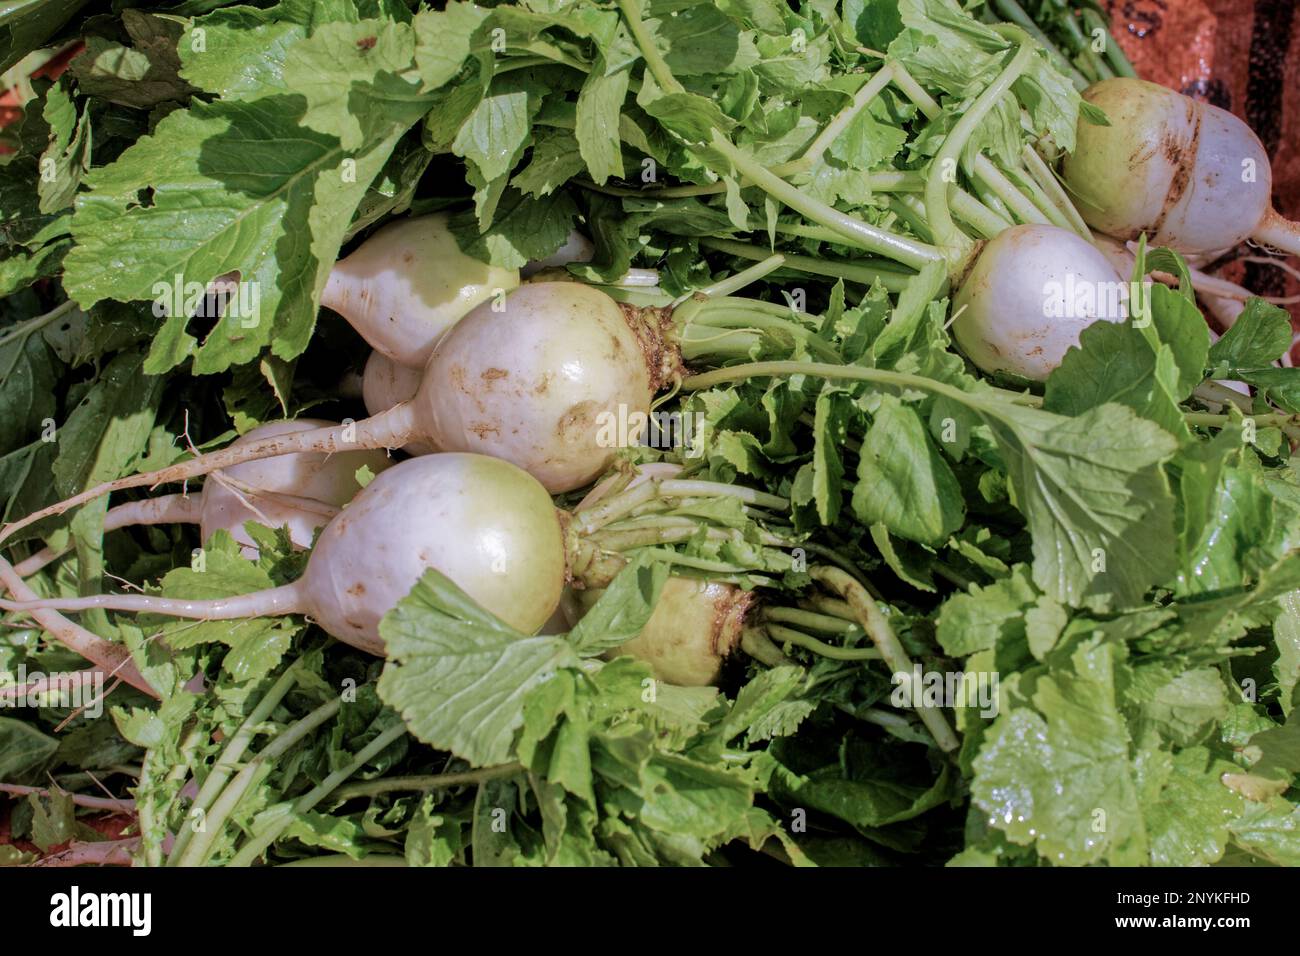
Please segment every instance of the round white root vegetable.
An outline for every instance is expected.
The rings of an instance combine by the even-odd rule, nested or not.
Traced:
[[[475,306],[519,285],[519,271],[486,264],[463,253],[448,227],[449,216],[441,213],[400,220],[384,226],[333,267],[321,296],[321,304],[341,314],[371,346],[401,365],[422,368],[440,337]]]
[[[534,633],[557,608],[566,576],[565,541],[560,519],[545,489],[528,474],[500,459],[465,454],[435,454],[406,460],[377,475],[322,531],[302,577],[289,585],[224,599],[190,600],[126,594],[37,601],[0,601],[0,608],[31,611],[76,611],[94,607],[211,620],[304,613],[337,639],[376,655],[384,651],[377,624],[405,596],[428,568],[446,575],[484,608],[523,633]]]
[[[218,529],[230,532],[247,558],[255,560],[259,550],[243,526],[250,520],[269,527],[287,526],[292,543],[299,548],[310,547],[316,531],[327,523],[361,488],[355,473],[364,466],[377,475],[393,463],[383,451],[361,449],[328,456],[317,453],[303,453],[237,464],[210,474],[201,491],[194,495],[175,494],[121,504],[108,510],[104,522],[105,532],[129,526],[187,523],[199,523],[201,540],[207,542]],[[324,420],[300,419],[263,424],[240,437],[231,447],[239,447],[266,438],[337,425]],[[47,547],[15,566],[16,573],[26,578],[60,556],[64,551]]]
[[[527,263],[521,270],[521,276],[527,278],[545,269],[559,267],[575,262],[590,262],[595,253],[595,246],[589,238],[576,230],[572,230],[563,245],[551,255],[545,258]]]
[[[541,282],[522,286],[506,299],[504,312],[494,311],[491,303],[482,304],[461,320],[435,348],[412,406],[419,436],[441,450],[477,452],[503,458],[531,473],[553,494],[584,486],[608,468],[615,449],[601,446],[602,423],[649,413],[651,399],[664,377],[659,367],[664,356],[680,361],[664,347],[664,336],[658,328],[640,324],[642,312],[625,309],[601,291],[573,282]]]
[[[1009,373],[1031,380],[1043,381],[1058,365],[1068,349],[1078,344],[1080,331],[1097,320],[1120,321],[1125,317],[1121,298],[1127,285],[1103,254],[1072,231],[1049,225],[1021,225],[1005,230],[986,244],[954,299],[952,328],[957,344],[976,366],[988,373]]]
[[[368,413],[373,416],[389,410],[399,404],[410,400],[417,393],[422,377],[422,370],[400,365],[379,351],[373,351],[367,361],[362,376],[362,398]],[[412,455],[431,454],[435,449],[428,443],[416,441],[403,445],[403,450]]]
[[[629,655],[649,665],[656,679],[680,686],[710,686],[718,680],[723,662],[738,646],[746,615],[754,596],[730,584],[672,576],[667,579],[649,620],[637,636],[605,653],[607,659]],[[580,607],[589,608],[604,591],[589,590],[574,592]]]
[[[1062,173],[1084,219],[1095,229],[1121,239],[1134,239],[1145,232],[1150,242],[1193,255],[1228,249],[1249,238],[1293,254],[1300,254],[1300,227],[1278,215],[1271,205],[1272,179],[1268,156],[1260,140],[1244,122],[1229,112],[1156,84],[1120,76],[1102,81],[1084,91],[1084,99],[1106,112],[1110,126],[1099,126],[1080,120],[1075,151],[1064,158]]]

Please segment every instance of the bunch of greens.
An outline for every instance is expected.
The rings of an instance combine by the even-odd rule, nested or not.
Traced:
[[[759,489],[789,502],[788,514],[758,514],[731,501],[684,504],[650,518],[703,517],[717,533],[629,551],[597,604],[565,635],[518,635],[432,571],[383,622],[387,661],[359,655],[295,618],[195,624],[85,614],[84,624],[126,646],[160,700],[117,687],[109,700],[113,725],[48,707],[3,720],[4,783],[56,782],[82,795],[108,771],[135,796],[136,860],[151,864],[291,862],[653,865],[752,861],[760,853],[797,864],[1300,863],[1295,696],[1300,667],[1300,489],[1287,442],[1300,406],[1295,373],[1272,365],[1291,343],[1285,315],[1257,300],[1213,346],[1176,255],[1140,251],[1135,278],[1158,268],[1185,281],[1148,290],[1137,322],[1093,326],[1041,390],[980,380],[949,346],[947,293],[980,243],[1015,222],[1049,222],[1087,234],[1042,156],[1070,148],[1082,113],[1075,73],[1100,68],[1073,46],[1052,47],[1017,5],[994,3],[980,20],[948,0],[531,2],[416,10],[397,0],[284,0],[262,7],[201,3],[91,17],[66,4],[21,3],[6,18],[6,63],[25,78],[53,46],[86,45],[63,77],[30,81],[1,174],[0,478],[7,520],[114,476],[158,467],[280,416],[360,414],[337,384],[356,368],[357,336],[316,304],[338,253],[396,215],[450,208],[464,249],[507,267],[550,256],[577,226],[595,240],[596,257],[567,276],[610,287],[633,266],[659,271],[658,306],[764,261],[753,295],[781,304],[830,350],[754,328],[748,361],[693,373],[665,404],[706,424],[693,450],[628,452],[625,460],[671,459],[692,476]],[[99,592],[107,573],[189,599],[246,592],[294,579],[303,563],[282,532],[258,529],[255,563],[222,534],[197,551],[188,532],[160,527],[104,536],[102,500],[60,524],[33,524],[5,545],[71,544],[72,554],[28,583],[43,595]],[[644,626],[671,569],[754,589],[745,642],[716,687],[674,688],[632,658],[605,659]],[[158,290],[233,274],[261,289],[258,324],[154,315]],[[891,674],[903,660],[974,685],[996,676],[993,699],[899,704]],[[32,794],[11,822],[42,849],[71,833],[93,804]],[[0,642],[3,669],[76,670],[80,665],[24,627]],[[1252,383],[1255,398],[1225,396],[1218,379]],[[776,562],[764,546],[777,538],[803,560]]]

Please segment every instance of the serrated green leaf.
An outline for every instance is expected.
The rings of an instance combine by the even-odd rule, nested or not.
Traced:
[[[389,660],[379,682],[380,699],[399,711],[414,737],[449,751],[479,766],[510,760],[515,734],[524,722],[523,705],[528,692],[561,668],[575,665],[578,659],[571,645],[561,637],[524,637],[501,625],[487,626],[483,613],[463,610],[473,602],[444,576],[431,569],[400,604],[381,621],[380,630]]]

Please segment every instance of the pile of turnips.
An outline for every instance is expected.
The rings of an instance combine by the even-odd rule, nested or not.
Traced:
[[[572,515],[556,509],[551,496],[586,487],[609,471],[617,453],[598,438],[608,416],[645,420],[659,391],[675,385],[691,362],[750,358],[762,336],[799,344],[827,362],[840,359],[806,322],[783,307],[729,297],[740,285],[724,283],[673,307],[635,307],[598,288],[544,271],[593,257],[593,244],[577,232],[555,255],[519,270],[487,265],[460,251],[445,212],[396,220],[375,232],[333,269],[321,297],[373,347],[361,384],[369,419],[340,423],[306,420],[265,424],[229,446],[159,470],[105,483],[4,527],[0,541],[22,527],[114,491],[208,476],[201,493],[132,502],[109,510],[104,529],[177,521],[197,522],[204,540],[222,528],[255,555],[245,521],[287,527],[294,545],[313,549],[301,579],[267,591],[204,602],[130,594],[0,602],[13,610],[72,611],[98,607],[209,619],[304,613],[334,637],[377,655],[384,651],[378,624],[428,568],[440,571],[511,628],[533,634],[563,606],[580,610],[596,599],[605,578],[583,578],[576,559],[602,525],[579,521],[591,498]],[[957,227],[941,165],[962,155],[977,127],[1029,66],[1033,43],[1022,36],[1018,51],[947,135],[925,176],[923,206],[933,243],[897,236],[821,205],[733,149],[719,133],[712,144],[749,182],[852,244],[920,271],[940,269],[952,294],[953,338],[969,360],[983,371],[1043,382],[1093,321],[1124,321],[1123,300],[1110,293],[1129,282],[1122,242],[1141,236],[1194,257],[1249,240],[1300,253],[1297,228],[1270,208],[1271,171],[1260,141],[1234,116],[1160,87],[1128,79],[1104,80],[1083,95],[1110,118],[1108,127],[1080,121],[1077,149],[1062,160],[1058,207],[977,241]],[[674,574],[644,631],[621,648],[649,662],[659,678],[684,685],[716,682],[722,661],[741,641],[754,597],[732,583]],[[891,62],[875,91],[890,81],[927,117],[938,107]],[[662,474],[642,480],[667,497],[724,493]],[[1238,302],[1231,284],[1201,276],[1206,291]],[[16,568],[28,575],[58,555],[47,548]],[[401,448],[414,457],[394,465],[383,450]],[[1081,309],[1073,288],[1095,290]],[[750,278],[780,266],[777,255]],[[376,477],[361,488],[362,469]]]
[[[714,494],[739,495],[768,508],[785,508],[784,500],[755,491],[659,475],[635,483],[636,493],[623,499],[610,495],[599,515],[584,514],[579,522],[557,510],[545,488],[528,473],[499,458],[463,453],[436,453],[411,458],[382,471],[322,528],[302,575],[296,582],[263,591],[213,600],[172,599],[132,594],[0,603],[5,609],[71,611],[101,608],[212,620],[304,613],[337,639],[377,655],[384,652],[378,624],[429,568],[443,573],[488,611],[523,634],[533,634],[558,610],[565,585],[590,561],[591,546],[583,540],[632,509],[657,497],[693,500]],[[710,619],[695,621],[703,635],[697,641],[718,661],[731,650],[734,640],[716,641]],[[712,608],[716,594],[707,587],[701,592]],[[592,580],[597,585],[608,584],[608,573]]]
[[[468,310],[435,342],[412,393],[412,376],[395,360],[375,362],[362,386],[379,407],[403,394],[411,396],[362,421],[265,435],[161,469],[102,484],[6,526],[0,540],[24,526],[110,492],[190,479],[238,464],[291,453],[332,454],[343,451],[403,448],[480,453],[510,461],[538,479],[552,494],[582,488],[607,470],[617,451],[602,441],[602,423],[611,417],[646,422],[655,392],[680,377],[686,357],[746,357],[758,338],[755,329],[835,354],[784,307],[727,297],[688,301],[675,310],[626,306],[599,289],[571,281],[537,281],[519,286],[499,300],[491,296]],[[396,237],[402,249],[413,243],[408,230],[384,229],[366,242],[383,248]],[[442,217],[424,217],[403,225],[429,232],[447,233]],[[385,311],[367,313],[366,322],[388,323]],[[358,294],[358,301],[397,301],[391,297]],[[371,250],[361,261],[384,258]],[[439,311],[441,320],[456,312]]]

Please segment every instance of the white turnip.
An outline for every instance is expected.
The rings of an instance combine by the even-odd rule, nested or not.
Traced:
[[[448,226],[449,218],[444,212],[420,217],[402,219],[384,226],[333,267],[321,297],[321,304],[341,314],[371,346],[400,364],[417,368],[424,365],[440,337],[475,306],[519,286],[519,271],[486,264],[462,252]]]
[[[608,651],[605,656],[609,659],[629,655],[649,665],[656,679],[679,686],[704,686],[716,683],[724,660],[739,646],[747,611],[755,596],[731,584],[676,576],[670,576],[665,582],[650,618],[637,636]],[[579,609],[589,609],[604,591],[596,589],[574,592]]]
[[[508,298],[504,317],[485,304],[464,318],[436,347],[412,404],[427,439],[443,451],[467,451],[495,455],[522,467],[555,493],[583,486],[607,469],[613,450],[599,444],[603,417],[649,410],[651,398],[665,376],[665,363],[674,368],[678,356],[664,350],[661,331],[598,290],[570,282],[526,283]]]
[[[331,453],[362,448],[398,448],[415,441],[440,450],[485,453],[513,462],[538,478],[551,493],[580,488],[607,469],[620,444],[635,443],[646,428],[653,392],[682,373],[683,360],[704,356],[746,357],[765,334],[782,341],[801,341],[816,354],[836,359],[835,351],[791,317],[789,308],[741,299],[694,297],[675,310],[620,304],[602,291],[576,282],[537,282],[519,287],[498,307],[496,300],[482,303],[452,328],[431,355],[414,398],[361,422],[266,438],[241,447],[228,447],[170,467],[101,484],[1,528],[0,541],[22,527],[113,491],[192,478],[236,463],[296,452]]]
[[[979,369],[989,373],[1006,373],[1041,382],[1059,365],[1067,349],[1078,344],[1080,331],[1097,320],[1122,321],[1127,285],[1102,253],[1071,231],[1049,225],[1020,225],[1005,231],[985,245],[953,301],[953,333],[959,347]]]
[[[245,595],[213,600],[170,599],[144,595],[105,595],[48,601],[0,602],[0,606],[13,609],[68,611],[97,607],[214,620],[302,613],[340,640],[376,655],[384,651],[377,624],[404,597],[430,567],[442,572],[484,608],[523,633],[534,633],[551,615],[558,604],[566,574],[565,540],[560,518],[544,488],[528,474],[500,459],[464,454],[438,454],[409,459],[379,474],[321,533],[302,577],[290,584]]]
[[[625,563],[619,552],[643,543],[612,544],[601,539],[602,528],[656,501],[694,500],[715,495],[733,496],[760,508],[788,508],[787,500],[751,489],[695,480],[656,479],[604,499],[599,506],[567,516],[557,511],[542,484],[522,470],[498,458],[462,453],[439,453],[408,459],[381,473],[322,529],[302,577],[290,585],[219,600],[189,600],[130,594],[37,601],[0,602],[0,608],[36,612],[83,610],[94,607],[214,620],[301,613],[309,616],[331,635],[371,653],[383,653],[377,623],[430,567],[442,572],[484,608],[523,633],[533,633],[553,617],[570,574],[584,587],[606,587]]]
[[[1271,206],[1272,176],[1266,149],[1251,129],[1233,114],[1156,84],[1121,76],[1097,83],[1082,93],[1085,99],[1105,112],[1111,125],[1101,126],[1080,120],[1075,151],[1065,157],[1061,171],[1082,215],[1091,227],[1126,241],[1145,233],[1149,242],[1194,255],[1228,249],[1247,239],[1300,255],[1300,227],[1277,214]]]
[[[504,312],[485,302],[458,323],[431,357],[414,398],[361,422],[272,436],[211,452],[167,468],[102,484],[5,527],[0,539],[35,521],[116,490],[184,480],[248,461],[301,452],[328,453],[368,448],[398,448],[415,441],[448,451],[475,451],[510,460],[541,479],[550,492],[562,492],[582,486],[605,470],[617,450],[600,444],[602,418],[648,411],[652,394],[680,362],[680,353],[659,327],[660,310],[625,308],[600,291],[574,282],[545,282],[521,286],[507,300]]]

